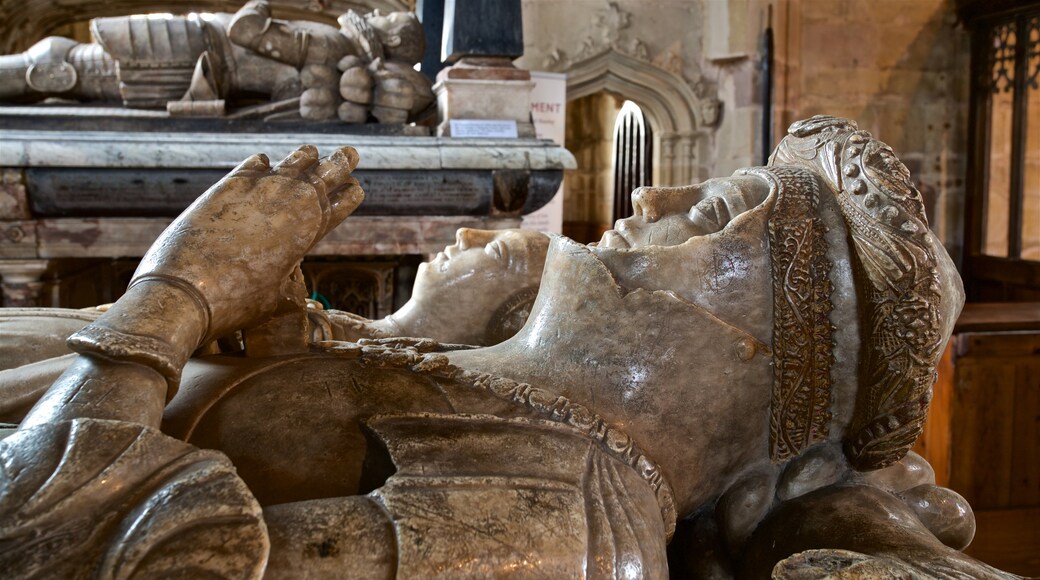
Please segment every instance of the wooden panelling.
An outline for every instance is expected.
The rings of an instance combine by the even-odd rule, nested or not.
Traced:
[[[935,467],[937,483],[957,491],[972,504],[978,523],[976,537],[966,552],[1000,569],[1040,578],[1040,303],[1012,304],[968,304],[955,326],[955,333],[939,365],[936,385],[924,432],[915,449]]]
[[[967,553],[1001,569],[1029,576],[1040,576],[1040,304],[967,306],[939,365],[936,385],[924,432],[915,449],[931,463],[936,472],[936,482],[963,495],[973,507],[978,523],[977,534]]]
[[[1012,474],[1013,419],[1015,406],[1015,369],[1012,361],[999,357],[981,357],[969,356],[955,359],[956,373],[953,409],[950,417],[951,431],[951,446],[950,487],[965,496],[975,509],[992,509],[1010,506],[1010,481]],[[958,351],[962,341],[972,340],[967,335],[956,336]]]
[[[1012,445],[1012,462],[1013,468],[1010,480],[1010,490],[1011,506],[1040,506],[1040,349],[1031,358],[1016,365]],[[1033,530],[1040,529],[1040,520],[1032,520]],[[1033,344],[1040,347],[1040,340],[1034,337]],[[1040,555],[1040,542],[1035,546]]]
[[[979,510],[975,512],[977,527],[975,539],[965,552],[976,558],[1006,571],[1030,577],[1040,576],[1040,507],[1034,508],[1006,510]]]
[[[923,433],[913,450],[927,460],[935,470],[936,484],[949,487],[950,479],[951,438],[950,423],[954,385],[954,368],[953,363],[954,343],[952,339],[943,354],[937,370],[937,378]]]

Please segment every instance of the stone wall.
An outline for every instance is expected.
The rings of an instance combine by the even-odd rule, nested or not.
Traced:
[[[567,126],[565,146],[576,157],[578,169],[566,172],[565,180],[564,222],[569,224],[571,237],[580,241],[598,240],[603,231],[596,231],[594,224],[606,227],[611,225],[612,211],[613,175],[612,138],[614,123],[623,101],[615,96],[604,93],[597,93],[569,102],[567,110]]]
[[[931,225],[954,257],[959,257],[963,243],[970,49],[968,32],[957,21],[953,0],[789,0],[777,3],[775,16],[777,65],[775,97],[778,138],[791,121],[822,113],[850,117],[890,145],[912,172],[925,199]]]
[[[642,105],[653,125],[661,123],[660,112],[687,107],[696,109],[687,148],[670,150],[672,155],[686,156],[692,170],[681,174],[691,182],[762,162],[760,38],[772,5],[775,40],[774,141],[783,136],[790,121],[821,113],[851,117],[891,145],[912,171],[928,203],[930,222],[955,257],[962,247],[967,129],[969,48],[968,35],[956,21],[953,0],[568,0],[524,0],[525,55],[519,64],[527,68],[589,76],[585,63],[606,52],[636,59],[647,77],[646,83],[604,83],[621,96]],[[652,89],[664,79],[673,79],[691,90],[686,104],[662,105],[669,98]],[[658,156],[669,154],[668,144],[658,144]],[[660,184],[680,183],[676,178],[654,180]],[[604,76],[618,75],[602,66]]]

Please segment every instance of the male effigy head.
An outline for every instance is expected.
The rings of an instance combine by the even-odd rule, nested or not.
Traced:
[[[791,167],[813,171],[836,198],[849,233],[854,287],[838,290],[858,293],[861,330],[860,365],[854,415],[844,434],[844,451],[850,463],[859,470],[878,469],[899,460],[908,452],[922,432],[935,379],[935,369],[964,300],[963,289],[953,263],[928,226],[921,195],[911,181],[909,172],[887,145],[858,128],[854,121],[828,116],[816,116],[793,124],[769,161],[771,171]],[[777,367],[774,384],[771,451],[774,461],[784,461],[823,437],[830,417],[828,401],[796,404],[801,413],[785,413],[787,398],[799,402],[799,389],[805,377],[784,373],[784,347],[774,344]],[[772,239],[775,289],[784,292],[785,281],[776,277],[778,258],[811,271],[814,263],[825,270],[827,266],[811,255],[783,257],[781,240]],[[784,327],[784,311],[775,312],[774,343]],[[789,316],[800,319],[796,308]],[[829,356],[809,351],[808,356]],[[830,292],[829,286],[816,292]]]

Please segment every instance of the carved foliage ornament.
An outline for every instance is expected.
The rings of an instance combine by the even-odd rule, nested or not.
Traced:
[[[832,265],[826,256],[825,228],[817,212],[820,193],[819,181],[813,172],[793,167],[754,168],[748,171],[767,179],[778,189],[777,202],[769,222],[769,232],[773,278],[774,315],[773,334],[774,377],[770,414],[770,457],[775,462],[781,462],[796,456],[803,450],[827,438],[831,403],[832,326],[829,317],[833,307],[830,298],[832,286],[829,276]]]
[[[920,435],[927,412],[943,339],[940,310],[940,290],[937,254],[928,231],[922,198],[910,180],[909,172],[889,148],[849,120],[823,115],[793,124],[771,158],[770,165],[793,165],[812,169],[832,185],[852,239],[854,271],[864,299],[864,340],[855,415],[845,437],[845,452],[853,466],[860,470],[879,469],[902,458]]]

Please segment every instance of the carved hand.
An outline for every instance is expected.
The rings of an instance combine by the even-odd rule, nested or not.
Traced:
[[[303,307],[303,299],[297,265],[309,249],[356,208],[365,195],[351,173],[359,160],[355,149],[344,147],[320,161],[315,146],[302,146],[272,169],[265,155],[253,155],[207,191],[163,232],[144,257],[125,295],[92,325],[70,338],[70,346],[79,352],[100,354],[108,358],[143,363],[161,372],[174,387],[184,362],[199,345],[234,331],[261,323],[281,308]]]

